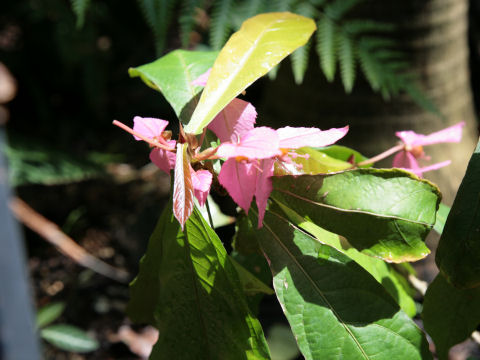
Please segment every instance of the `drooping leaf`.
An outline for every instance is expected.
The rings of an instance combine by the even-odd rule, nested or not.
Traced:
[[[214,62],[219,52],[205,52],[197,51],[175,50],[155,61],[138,67],[129,69],[129,75],[132,77],[139,77],[149,86],[162,93],[172,107],[182,123],[185,124],[189,121],[190,117],[198,102],[198,97],[203,87],[190,84],[194,80],[209,69]]]
[[[355,164],[360,162],[369,159],[357,151],[345,146],[336,145],[332,145],[327,147],[316,149],[322,152],[333,158],[347,162],[353,157]],[[373,165],[367,165],[364,167],[370,167]]]
[[[60,317],[63,312],[65,308],[65,302],[54,302],[43,307],[38,310],[36,317],[36,324],[37,328],[41,328],[51,323]]]
[[[448,283],[440,273],[428,288],[424,299],[422,316],[424,323],[425,329],[435,342],[436,352],[440,360],[446,360],[448,357],[448,350],[454,345],[468,338],[480,323],[480,287],[462,290],[455,287]]]
[[[249,311],[235,267],[231,262],[220,240],[196,209],[187,221],[183,233],[172,213],[170,203],[165,209],[150,240],[147,252],[141,262],[139,274],[131,286],[131,298],[127,311],[132,320],[142,322],[147,321],[158,328],[160,335],[151,355],[151,359],[208,359],[212,358],[225,359],[269,359],[269,354],[260,324]]]
[[[277,162],[275,165],[275,175],[292,175],[311,174],[311,175],[335,172],[348,169],[353,166],[348,162],[331,157],[323,152],[309,147],[304,147],[294,151],[298,156],[293,158],[291,163],[281,162]]]
[[[281,210],[294,225],[306,231],[310,234],[318,241],[322,243],[333,247],[353,260],[363,268],[379,282],[396,301],[404,312],[411,317],[415,316],[416,312],[416,307],[412,295],[413,290],[403,281],[401,275],[394,270],[391,265],[387,264],[383,260],[363,254],[351,246],[346,239],[319,227],[310,221],[300,216],[285,205],[277,204]]]
[[[450,211],[450,207],[442,203],[440,203],[436,216],[436,221],[434,227],[434,229],[440,236],[443,232],[443,230],[448,216]]]
[[[271,196],[278,202],[287,206],[303,217],[308,218],[317,225],[327,230],[343,236],[358,250],[368,255],[379,257],[390,262],[414,261],[423,258],[430,252],[424,243],[424,239],[434,224],[436,210],[441,197],[438,188],[427,180],[422,180],[407,172],[401,170],[358,169],[329,175],[297,176],[276,177],[273,181],[274,190]]]
[[[258,15],[245,21],[239,31],[233,34],[220,53],[212,69],[209,79],[201,96],[198,106],[195,110],[189,123],[185,128],[186,133],[199,134],[227,104],[260,77],[264,75],[284,58],[299,47],[305,44],[315,29],[315,25],[312,20],[301,16],[284,12],[286,13],[270,13]]]
[[[299,229],[277,214],[267,210],[263,223],[263,227],[256,232],[257,239],[270,265],[274,280],[274,288],[303,355],[307,359],[328,359],[333,358],[356,359],[429,359],[428,343],[421,331],[374,279],[356,263],[330,246],[324,245]],[[251,210],[252,223],[256,223],[255,211]]]
[[[183,230],[184,224],[192,212],[194,207],[194,192],[190,168],[190,161],[187,153],[188,147],[187,143],[182,144],[178,143],[177,145],[176,160],[174,174],[173,201],[173,211]]]
[[[52,325],[42,329],[40,332],[41,337],[58,348],[63,350],[81,353],[91,352],[98,349],[99,345],[98,341],[91,337],[84,331],[74,326],[63,324],[59,324],[55,325]]]
[[[447,279],[451,283],[455,286],[461,288],[468,288],[480,286],[480,170],[480,142],[479,142],[469,162],[465,176],[460,186],[445,225],[438,247],[436,255],[436,262],[441,272]]]

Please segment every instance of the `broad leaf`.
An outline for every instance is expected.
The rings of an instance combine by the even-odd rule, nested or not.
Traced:
[[[198,102],[198,98],[201,91],[202,87],[190,84],[197,78],[212,66],[219,52],[205,52],[197,51],[175,50],[155,61],[138,67],[129,69],[129,75],[132,77],[139,77],[149,86],[156,90],[161,92],[172,107],[182,123],[185,124],[189,121],[190,117]]]
[[[353,157],[355,164],[360,162],[369,159],[357,151],[345,146],[337,145],[332,145],[327,147],[321,148],[316,149],[324,153],[333,158],[347,162]],[[364,167],[371,167],[371,164]]]
[[[187,221],[183,232],[172,214],[171,206],[167,205],[151,238],[147,252],[141,262],[139,274],[131,286],[131,299],[128,309],[128,314],[134,321],[149,322],[158,328],[160,335],[151,355],[151,359],[269,359],[269,353],[260,324],[251,314],[248,308],[235,267],[230,261],[220,240],[196,209]]]
[[[422,180],[407,172],[400,170],[357,169],[329,175],[299,176],[286,176],[275,178],[273,182],[274,190],[271,196],[278,202],[287,206],[304,218],[308,218],[317,225],[327,230],[343,236],[358,250],[368,255],[379,257],[390,262],[414,261],[423,258],[430,252],[424,243],[424,239],[435,222],[435,214],[440,198],[438,188],[426,180]]]
[[[447,279],[451,283],[455,286],[461,288],[468,288],[480,286],[480,231],[479,227],[480,221],[480,142],[479,142],[469,162],[465,176],[460,186],[444,228],[438,247],[436,255],[436,262],[441,272]]]
[[[407,359],[427,359],[432,357],[428,351],[428,344],[422,332],[374,279],[356,263],[330,246],[324,245],[299,229],[277,214],[267,210],[263,223],[263,227],[256,232],[257,239],[270,265],[274,279],[274,288],[303,355],[307,359]],[[255,211],[251,210],[252,223],[256,223]]]
[[[186,221],[192,212],[194,207],[194,192],[190,170],[190,163],[187,152],[188,148],[188,144],[183,144],[177,143],[177,149],[174,176],[173,201],[173,211],[175,216],[183,228]]]
[[[448,351],[450,347],[467,339],[480,323],[480,287],[472,289],[461,290],[449,284],[443,276],[439,274],[428,288],[424,299],[422,316],[425,328],[435,343],[437,354],[440,360],[448,358]]]
[[[408,285],[402,276],[393,269],[392,266],[377,258],[365,255],[361,253],[350,245],[346,239],[319,227],[310,221],[300,216],[285,205],[278,204],[279,208],[284,212],[290,222],[309,233],[318,241],[322,243],[333,247],[337,250],[346,255],[360,265],[378,281],[396,301],[400,306],[411,318],[416,314],[416,308],[414,300],[412,299],[413,291]]]
[[[63,350],[82,353],[86,352],[90,352],[98,349],[99,345],[98,341],[89,336],[85,331],[73,326],[65,324],[58,324],[56,325],[52,325],[42,329],[40,332],[41,337],[58,348]]]
[[[186,133],[199,134],[227,104],[256,80],[264,75],[294,50],[306,43],[315,29],[315,23],[310,19],[290,13],[274,13],[260,14],[245,21],[239,31],[233,34],[220,53],[216,60],[207,83],[201,96],[200,101],[192,116],[191,120],[185,128]]]

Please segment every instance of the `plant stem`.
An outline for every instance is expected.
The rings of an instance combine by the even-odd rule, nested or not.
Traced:
[[[174,151],[175,149],[164,145],[158,142],[148,138],[141,134],[135,131],[124,124],[114,119],[113,124],[117,126],[131,134],[138,137],[139,138],[151,145],[165,150],[168,151]]]
[[[403,144],[399,144],[389,149],[384,152],[369,159],[363,161],[356,164],[358,166],[362,166],[372,164],[376,162],[384,159],[399,151],[403,150],[405,145]]]
[[[209,205],[208,197],[206,200],[206,207],[209,220],[211,228],[214,229],[213,221]]]

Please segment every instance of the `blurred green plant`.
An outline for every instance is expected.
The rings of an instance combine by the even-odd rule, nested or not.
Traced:
[[[99,346],[98,341],[79,328],[68,324],[51,324],[61,316],[65,309],[65,303],[61,302],[54,302],[39,309],[37,313],[36,322],[40,337],[59,349],[71,352],[85,353],[95,351]]]

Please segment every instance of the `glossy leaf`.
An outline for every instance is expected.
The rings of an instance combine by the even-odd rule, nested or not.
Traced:
[[[368,255],[378,257],[390,262],[414,261],[423,258],[430,252],[424,243],[424,239],[435,222],[435,214],[440,195],[438,188],[426,180],[422,180],[407,172],[400,170],[358,169],[329,175],[299,176],[286,176],[274,178],[272,196],[276,201],[289,207],[300,215],[327,230],[343,236],[358,250]]]
[[[52,325],[42,329],[40,332],[41,337],[58,348],[63,350],[81,353],[94,351],[94,350],[98,349],[99,345],[98,341],[89,336],[85,331],[73,326],[65,324],[58,324],[56,325]]]
[[[149,86],[162,93],[171,106],[182,123],[185,124],[189,121],[190,117],[198,102],[199,95],[202,89],[200,86],[192,85],[193,81],[211,67],[219,52],[205,52],[197,51],[175,50],[151,63],[134,68],[129,68],[129,75],[132,77],[139,77]]]
[[[188,148],[188,144],[183,144],[177,143],[177,149],[174,176],[173,201],[173,211],[175,216],[183,228],[186,221],[192,212],[194,207],[194,192],[190,170],[191,168],[189,158],[187,152]]]
[[[435,343],[436,351],[440,360],[448,359],[448,351],[450,347],[467,339],[480,323],[480,287],[462,290],[455,287],[448,283],[440,273],[429,286],[424,299],[422,316],[425,328]]]
[[[256,232],[257,239],[270,265],[274,279],[273,283],[278,299],[289,322],[303,356],[307,359],[389,359],[427,359],[432,357],[428,351],[428,344],[422,332],[374,279],[356,263],[330,246],[324,245],[299,229],[277,214],[267,210],[263,223],[263,227]],[[251,211],[252,223],[256,223],[255,211]]]
[[[445,225],[438,247],[436,255],[436,262],[441,272],[447,279],[451,283],[455,286],[461,288],[468,288],[480,286],[480,170],[480,141],[469,162],[465,176],[460,186]]]
[[[264,75],[294,50],[305,44],[315,29],[315,25],[312,20],[299,15],[285,12],[283,13],[268,13],[258,15],[245,21],[239,31],[233,34],[218,56],[213,67],[208,81],[201,96],[199,103],[192,116],[191,120],[185,128],[186,133],[199,134],[227,104],[256,80]]]
[[[403,311],[412,317],[416,314],[416,308],[415,303],[412,297],[414,291],[402,280],[402,276],[393,269],[392,266],[377,258],[365,255],[360,252],[351,246],[345,238],[321,228],[310,221],[302,217],[286,206],[278,203],[279,208],[294,225],[306,231],[310,234],[318,241],[322,243],[333,247],[353,260],[369,273],[380,283],[395,300],[399,305]]]
[[[65,302],[55,302],[47,305],[39,309],[36,316],[36,322],[37,328],[41,328],[51,323],[59,318],[65,309]]]
[[[148,322],[158,328],[160,335],[151,355],[151,359],[177,359],[181,353],[181,359],[269,359],[269,353],[260,324],[257,319],[253,317],[248,308],[237,273],[220,240],[196,209],[187,221],[183,232],[172,214],[171,206],[167,205],[150,240],[147,252],[141,262],[139,274],[131,286],[131,298],[127,311],[132,320],[140,322]]]
[[[232,257],[228,257],[234,266],[238,275],[240,281],[242,285],[243,291],[248,295],[254,295],[260,293],[271,295],[275,292],[262,281],[259,279],[243,266]]]

